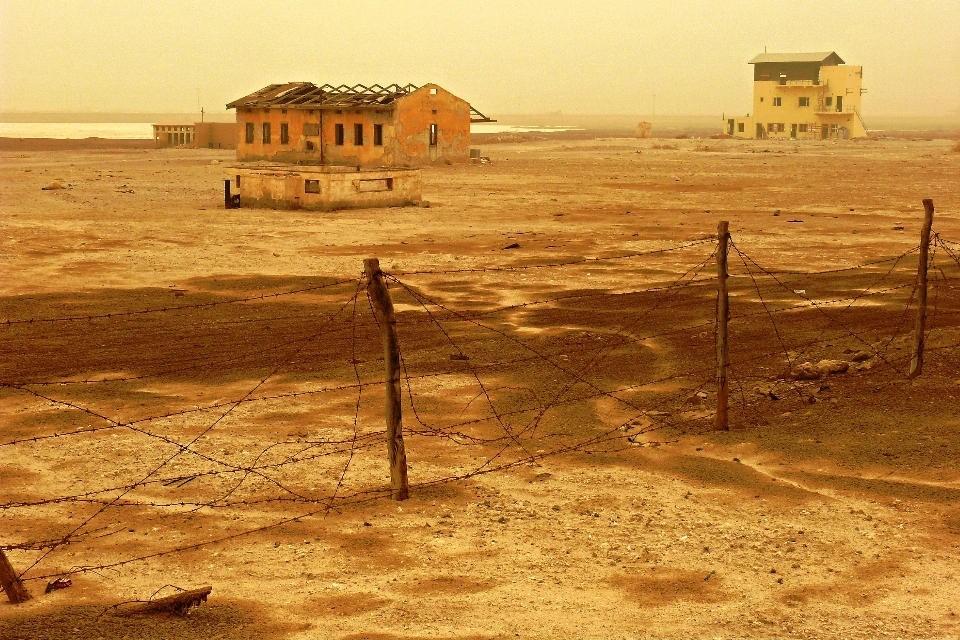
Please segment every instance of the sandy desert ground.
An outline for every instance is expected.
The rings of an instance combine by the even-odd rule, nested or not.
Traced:
[[[424,168],[424,207],[320,213],[222,208],[222,182],[233,158],[226,151],[134,149],[0,152],[0,457],[0,542],[35,597],[25,604],[0,606],[0,638],[305,638],[960,637],[960,265],[960,157],[955,141],[890,139],[834,142],[595,139],[485,145],[491,163]],[[383,423],[382,350],[361,281],[362,260],[376,255],[391,279],[405,370],[404,424],[412,487],[409,501],[388,500]],[[718,220],[729,220],[731,232],[731,431],[713,432],[714,380],[715,239]],[[937,206],[924,375],[907,380],[923,197]],[[129,614],[129,602],[212,584],[211,599],[187,616]],[[846,370],[805,381],[789,371],[827,359]],[[44,595],[46,582],[65,574],[73,586]]]

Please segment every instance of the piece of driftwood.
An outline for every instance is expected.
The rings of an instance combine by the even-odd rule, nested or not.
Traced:
[[[139,603],[127,609],[124,613],[133,614],[172,612],[179,614],[186,614],[191,607],[199,606],[201,602],[206,602],[208,596],[212,590],[212,586],[205,586],[200,588],[180,592],[176,594]]]

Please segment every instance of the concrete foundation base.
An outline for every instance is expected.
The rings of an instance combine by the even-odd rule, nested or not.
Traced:
[[[353,167],[308,165],[240,165],[232,168],[236,189],[240,195],[241,207],[253,207],[279,209],[299,209],[329,211],[340,209],[405,206],[418,205],[422,198],[422,183],[420,170],[403,168],[358,169]]]

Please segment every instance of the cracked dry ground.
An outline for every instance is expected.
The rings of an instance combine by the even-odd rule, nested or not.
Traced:
[[[551,141],[486,147],[493,164],[424,169],[426,208],[314,213],[217,209],[226,154],[198,151],[4,152],[0,168],[2,319],[104,316],[96,319],[4,325],[0,364],[1,393],[0,545],[61,538],[117,498],[70,542],[42,558],[38,550],[8,550],[36,598],[25,604],[0,606],[0,638],[956,637],[959,633],[960,478],[958,474],[960,269],[940,247],[935,256],[924,375],[907,381],[916,254],[835,274],[761,276],[756,264],[784,271],[831,270],[905,253],[918,245],[921,197],[936,201],[935,229],[945,240],[960,241],[960,155],[947,143],[896,140],[805,144],[726,141]],[[388,481],[382,433],[382,351],[364,296],[355,297],[363,258],[372,254],[400,280],[391,284],[406,372],[404,418],[413,497],[397,504],[379,494]],[[710,241],[672,252],[533,270],[413,274],[409,272],[542,264],[657,250],[711,235],[726,218],[738,251],[731,251],[732,431],[712,433],[714,270]],[[186,617],[126,615],[124,601],[206,584],[214,586],[210,600]],[[786,367],[821,360],[848,361],[848,370],[813,380],[791,380]],[[72,574],[73,587],[43,595],[45,582],[68,571],[114,565]],[[235,304],[229,300],[296,290],[303,292]],[[180,310],[112,317],[118,312],[173,308]],[[55,178],[69,188],[41,192]],[[839,300],[818,310],[804,302]]]

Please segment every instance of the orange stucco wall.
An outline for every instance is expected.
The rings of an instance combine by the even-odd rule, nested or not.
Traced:
[[[400,99],[392,107],[341,109],[238,109],[237,118],[238,135],[237,160],[244,161],[302,162],[354,166],[413,166],[438,161],[467,161],[469,157],[470,106],[467,102],[434,85],[428,85]],[[320,136],[304,136],[304,125],[310,123],[320,125]],[[374,124],[383,125],[383,145],[374,145]],[[265,145],[262,138],[263,122],[271,122],[271,142]],[[363,124],[363,145],[357,145],[354,141],[355,124]],[[430,124],[437,124],[438,145],[429,146]],[[336,124],[342,124],[344,129],[344,145],[335,144]],[[281,123],[288,123],[289,144],[281,144]],[[254,142],[246,143],[246,123],[254,125]]]
[[[443,160],[465,162],[469,160],[470,131],[470,104],[435,85],[427,85],[397,101],[395,122],[397,146],[395,160],[398,164],[413,164]],[[437,124],[438,138],[436,146],[430,146],[430,124]]]

